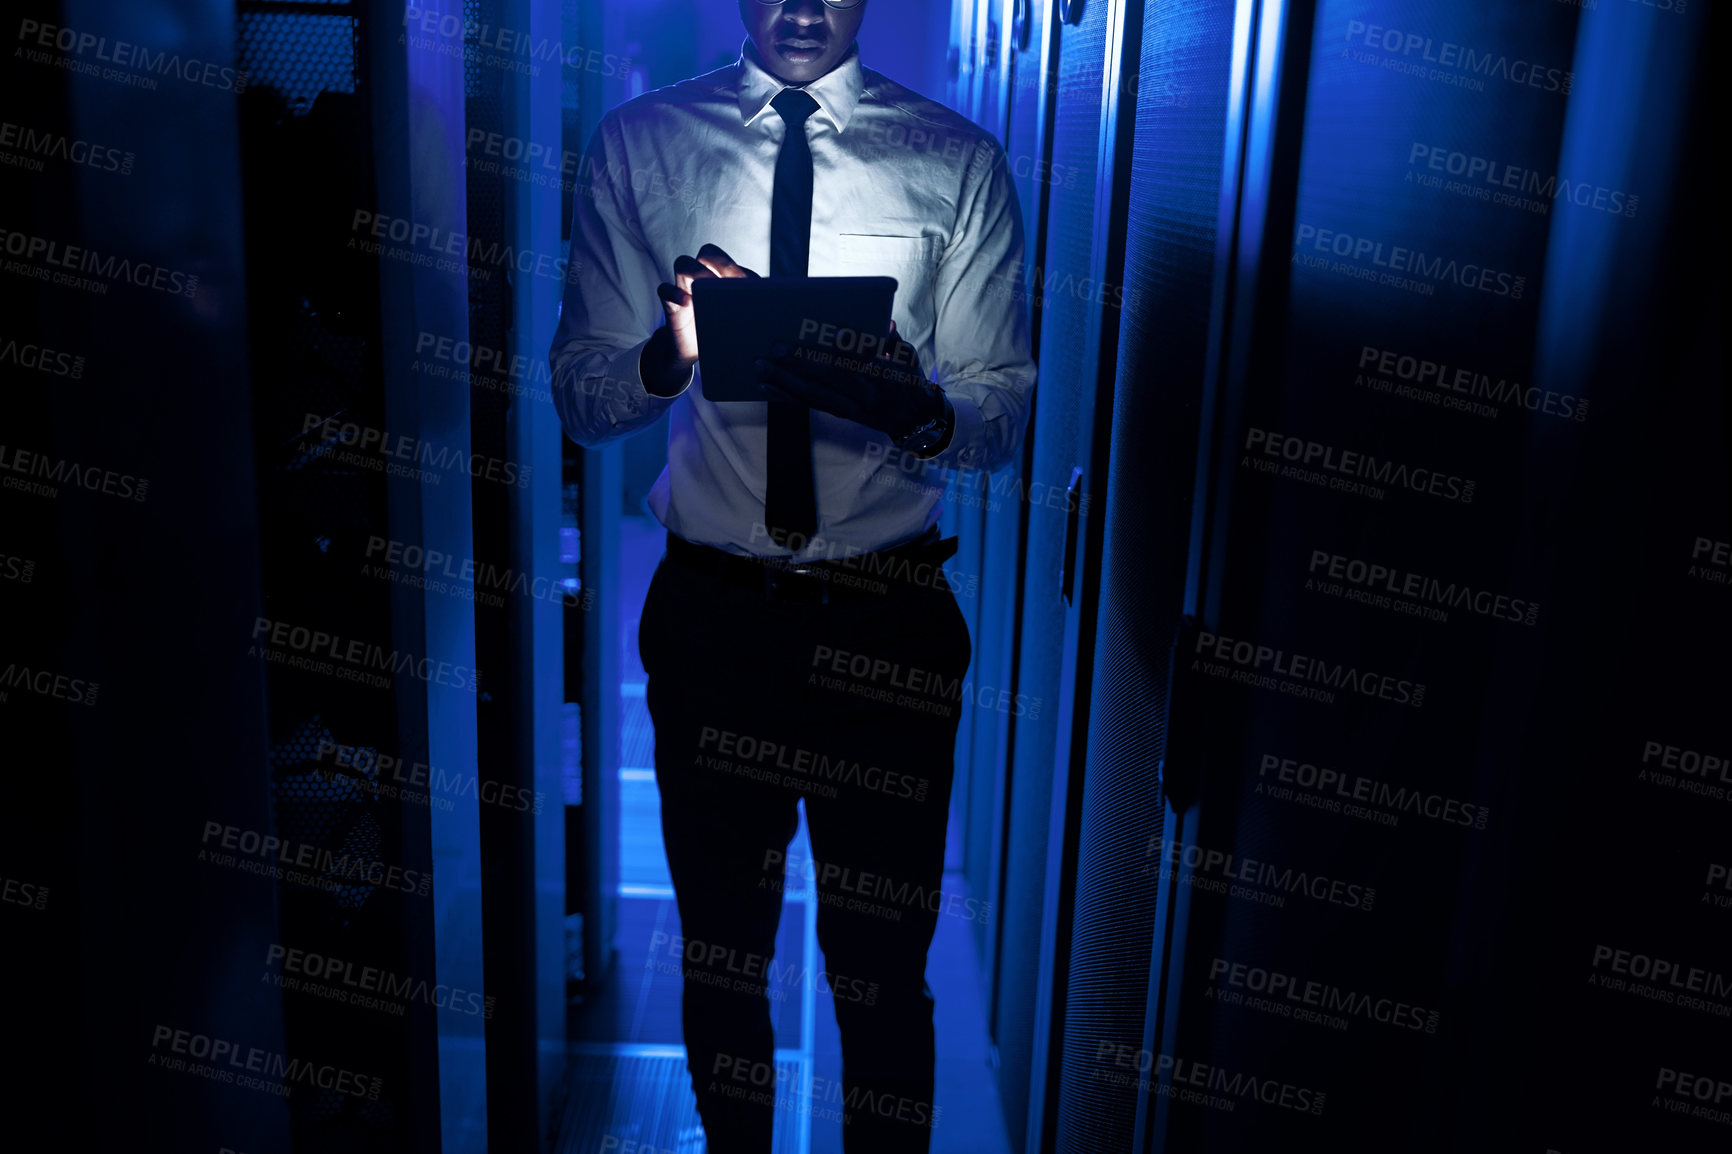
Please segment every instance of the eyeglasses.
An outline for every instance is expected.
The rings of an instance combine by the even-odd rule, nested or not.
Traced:
[[[848,10],[859,6],[862,0],[822,0],[828,7],[838,10]],[[786,0],[757,0],[761,4],[767,6],[781,5]]]

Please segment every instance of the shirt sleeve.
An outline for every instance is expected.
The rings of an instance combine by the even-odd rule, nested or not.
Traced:
[[[678,397],[648,394],[639,371],[640,354],[664,315],[655,290],[662,279],[658,264],[644,241],[629,178],[629,164],[620,118],[612,111],[602,119],[585,154],[574,194],[569,261],[559,323],[549,355],[554,403],[565,431],[576,443],[589,447],[631,434],[654,423]]]
[[[986,138],[977,147],[962,188],[956,226],[940,262],[936,285],[935,363],[933,380],[943,388],[955,412],[954,432],[944,450],[930,459],[939,467],[996,471],[1015,460],[1025,432],[1036,378],[1022,275],[1024,268],[1024,238],[1021,211],[1000,145]]]

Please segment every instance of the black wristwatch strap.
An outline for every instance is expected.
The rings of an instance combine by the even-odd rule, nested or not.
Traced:
[[[893,442],[899,450],[931,453],[931,451],[948,440],[954,425],[954,409],[941,390],[933,387],[941,403],[941,410],[936,417],[915,427],[900,436],[893,437]]]

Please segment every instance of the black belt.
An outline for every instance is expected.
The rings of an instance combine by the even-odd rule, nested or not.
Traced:
[[[958,551],[957,538],[941,538],[935,525],[917,539],[889,549],[835,560],[803,561],[793,557],[759,557],[736,554],[685,540],[670,532],[667,538],[667,559],[729,585],[762,592],[767,600],[814,603],[872,599],[892,591],[919,588],[949,589],[941,565]]]

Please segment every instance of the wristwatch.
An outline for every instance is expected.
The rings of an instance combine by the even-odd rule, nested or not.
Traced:
[[[932,456],[950,437],[954,423],[954,409],[941,390],[934,387],[935,391],[942,402],[942,410],[935,418],[920,425],[900,437],[893,437],[893,442],[899,450],[921,457]]]

